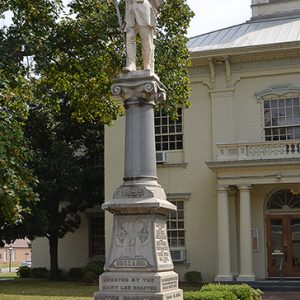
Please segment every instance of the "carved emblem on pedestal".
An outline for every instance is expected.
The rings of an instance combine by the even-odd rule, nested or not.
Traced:
[[[120,241],[123,245],[124,241],[128,235],[127,231],[124,229],[122,225],[119,225],[117,230],[117,234],[116,234],[119,241]]]

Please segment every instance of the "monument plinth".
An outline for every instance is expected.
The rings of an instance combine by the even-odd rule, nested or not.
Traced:
[[[166,219],[168,213],[177,209],[174,205],[167,201],[165,192],[157,182],[154,124],[154,108],[157,103],[165,99],[165,88],[156,75],[151,70],[130,72],[122,75],[114,81],[112,88],[113,94],[122,98],[126,112],[125,155],[124,182],[115,192],[112,200],[105,202],[102,207],[113,214],[113,226],[110,250],[107,256],[104,269],[105,273],[100,276],[99,283],[100,291],[95,294],[95,300],[183,300],[182,290],[178,289],[178,276],[174,271],[168,243]]]

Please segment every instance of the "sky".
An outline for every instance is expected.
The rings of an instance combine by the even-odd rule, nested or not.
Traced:
[[[188,36],[190,37],[198,35],[219,29],[238,24],[242,23],[250,19],[251,15],[251,0],[187,0],[188,4],[195,13],[195,16],[192,21],[190,27],[188,31]],[[0,20],[0,26],[3,25],[3,20]],[[63,1],[67,3],[67,0]]]
[[[251,0],[187,0],[188,4],[194,12],[195,16],[192,21],[188,32],[188,36],[190,37],[198,35],[219,29],[242,23],[250,19],[251,15]]]

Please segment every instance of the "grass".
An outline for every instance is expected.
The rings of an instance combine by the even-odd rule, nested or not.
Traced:
[[[9,268],[9,263],[0,263],[0,268]],[[12,262],[11,265],[13,267],[18,267],[22,264],[20,263]]]
[[[43,280],[19,279],[14,280],[4,281],[0,281],[0,299],[7,300],[92,300],[94,292],[98,291],[98,284],[92,285],[88,285],[76,282],[55,282]]]
[[[12,272],[10,273],[0,273],[0,279],[9,278],[16,278],[17,276],[16,272]]]

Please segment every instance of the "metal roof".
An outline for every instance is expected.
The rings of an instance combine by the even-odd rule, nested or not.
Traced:
[[[273,19],[247,22],[242,24],[222,29],[205,34],[190,38],[188,43],[188,47],[191,52],[211,51],[224,49],[228,49],[250,47],[267,45],[272,44],[277,44],[300,41],[300,17],[293,18]]]

